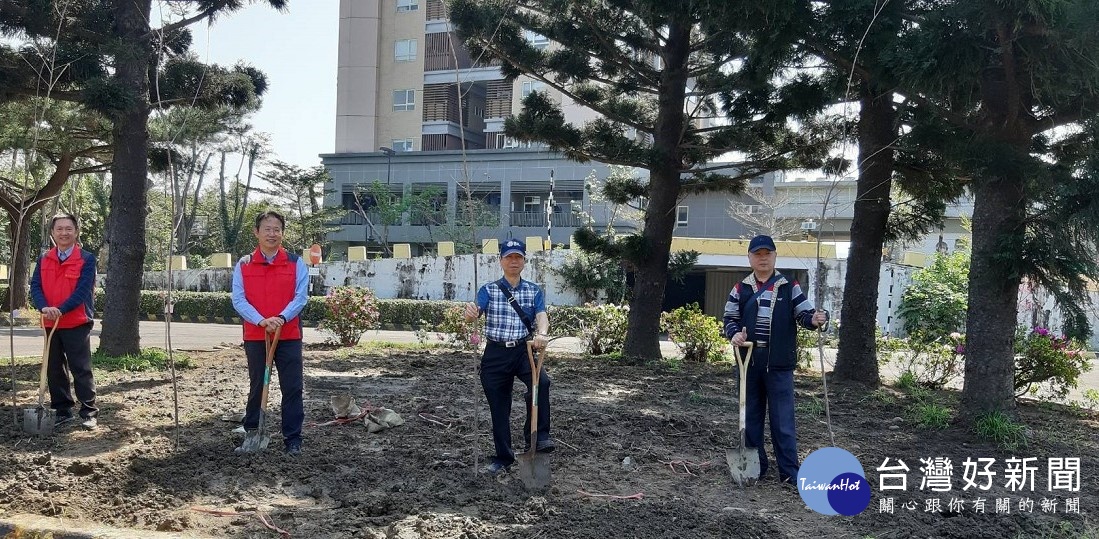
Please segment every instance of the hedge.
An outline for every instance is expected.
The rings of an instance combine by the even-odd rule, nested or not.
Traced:
[[[465,304],[455,301],[394,299],[379,299],[378,303],[383,329],[412,329],[437,327],[442,322],[445,310]],[[176,291],[172,293],[173,303],[173,321],[189,322],[239,323],[239,318],[232,304],[230,292],[204,292]],[[552,332],[557,335],[574,334],[580,326],[579,322],[586,317],[587,308],[582,306],[550,306],[548,310],[552,323]],[[143,290],[140,296],[138,317],[145,320],[163,320],[167,292]],[[325,316],[324,296],[310,296],[300,317],[306,325],[314,326]],[[97,288],[94,293],[94,303],[97,309],[96,317],[101,317],[106,298],[104,289]],[[0,287],[1,294],[7,287]]]

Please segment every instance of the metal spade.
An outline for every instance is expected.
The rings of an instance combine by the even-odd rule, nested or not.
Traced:
[[[530,447],[528,451],[518,456],[518,466],[520,479],[528,490],[537,491],[543,491],[549,488],[551,481],[548,454],[537,453],[538,409],[539,383],[540,375],[545,359],[546,350],[542,350],[535,354],[532,341],[527,341],[528,359],[530,363],[532,380],[531,385],[530,431],[529,435]]]
[[[748,351],[742,354],[739,347],[733,346],[733,354],[739,369],[739,437],[738,444],[732,448],[726,450],[726,456],[731,475],[737,486],[742,487],[758,479],[761,471],[758,450],[746,446],[746,381],[748,365],[750,361],[753,349],[753,343],[749,341],[744,344]]]

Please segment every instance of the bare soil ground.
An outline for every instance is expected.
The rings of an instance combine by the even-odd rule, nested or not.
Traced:
[[[568,356],[551,358],[553,433],[559,448],[552,456],[554,485],[548,493],[528,494],[514,473],[495,479],[475,473],[491,450],[487,411],[470,354],[436,351],[356,350],[351,353],[311,346],[306,352],[306,422],[316,424],[332,419],[329,396],[348,391],[359,401],[392,408],[408,421],[402,426],[372,435],[361,424],[306,427],[303,455],[296,459],[283,456],[278,435],[266,453],[243,457],[232,450],[240,441],[222,415],[241,411],[247,391],[243,352],[234,348],[192,356],[196,368],[179,371],[180,432],[176,448],[171,380],[166,373],[97,372],[102,410],[99,430],[64,429],[49,438],[28,438],[12,420],[0,427],[0,516],[29,513],[93,521],[122,527],[219,537],[278,537],[253,512],[295,537],[460,538],[899,537],[1073,537],[1096,533],[1096,494],[1099,490],[1099,422],[1094,414],[1055,406],[1024,405],[1020,411],[1028,426],[1029,445],[1011,454],[956,425],[940,431],[918,428],[910,411],[913,396],[887,388],[873,393],[831,386],[831,414],[837,445],[857,455],[875,491],[869,509],[855,517],[828,517],[808,510],[795,490],[781,487],[773,478],[742,490],[730,482],[723,455],[736,435],[735,382],[728,365],[632,365]],[[1033,492],[1008,492],[1000,472],[990,492],[961,491],[962,460],[994,456],[997,470],[1012,456],[1040,458]],[[823,414],[820,377],[798,377],[799,449],[803,458],[813,450],[830,445]],[[894,513],[882,512],[877,468],[885,458],[904,460],[910,468],[907,492],[892,492]],[[1046,457],[1080,457],[1080,492],[1047,491]],[[953,492],[919,491],[921,458],[948,457],[955,463]],[[37,365],[19,366],[19,408],[13,413],[8,392],[0,417],[19,416],[34,396]],[[514,439],[519,440],[523,417],[521,392],[517,390],[513,416]],[[272,390],[273,432],[278,432],[278,381]],[[1012,497],[1010,514],[995,513],[995,498]],[[933,398],[956,410],[956,395],[944,391]],[[1042,498],[1059,500],[1055,512],[1042,512]],[[1079,513],[1066,513],[1066,498],[1079,498]],[[978,496],[988,500],[984,515],[972,510]],[[941,498],[942,510],[925,510],[930,498]],[[952,497],[966,500],[963,510],[947,506]],[[1030,512],[1018,508],[1024,497],[1034,501]],[[622,465],[627,456],[637,465]]]

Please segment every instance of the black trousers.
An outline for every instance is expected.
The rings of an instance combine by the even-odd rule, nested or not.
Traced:
[[[524,439],[529,438],[530,426],[529,412],[531,401],[530,389],[532,372],[527,355],[526,343],[520,343],[517,347],[509,348],[489,342],[486,347],[481,363],[480,378],[489,406],[493,429],[493,439],[496,453],[494,461],[508,466],[516,460],[511,445],[510,415],[512,402],[514,380],[517,376],[527,387],[525,398],[527,410],[524,426]],[[550,415],[549,392],[551,381],[543,368],[539,378],[538,411],[538,425],[537,440],[542,441],[550,440]]]
[[[277,374],[282,395],[281,408],[281,422],[282,432],[286,445],[300,444],[304,417],[303,392],[303,375],[302,340],[297,340],[278,341],[273,360],[273,369]],[[262,341],[244,341],[244,348],[247,360],[249,379],[249,392],[243,424],[246,429],[254,429],[258,427],[260,414],[261,396],[266,368],[266,344]],[[268,413],[270,413],[270,403],[268,403]]]
[[[54,332],[50,346],[47,367],[47,376],[51,406],[58,416],[72,416],[71,408],[76,404],[70,389],[70,382],[75,388],[76,397],[81,404],[80,416],[84,418],[96,417],[99,413],[96,404],[96,391],[93,377],[90,344],[90,333],[94,322],[90,322],[73,328],[58,328]]]

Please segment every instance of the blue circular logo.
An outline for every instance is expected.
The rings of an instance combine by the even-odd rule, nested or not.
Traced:
[[[855,456],[845,450],[834,447],[826,447],[813,452],[805,459],[800,468],[797,479],[797,487],[803,500],[810,509],[821,514],[853,516],[859,514],[869,506],[871,495],[871,489],[862,465]]]

